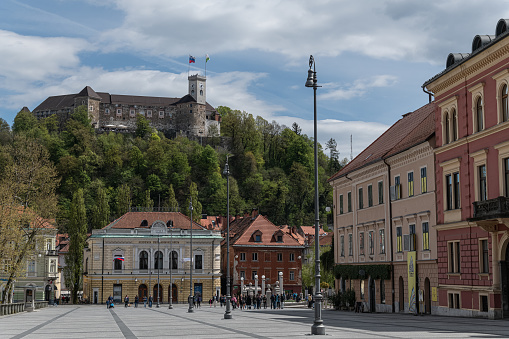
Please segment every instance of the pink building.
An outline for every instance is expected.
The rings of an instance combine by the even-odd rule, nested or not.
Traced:
[[[497,23],[495,35],[478,35],[474,38],[471,53],[449,54],[445,70],[423,84],[423,88],[434,94],[437,107],[435,114],[436,147],[435,152],[436,184],[438,271],[438,314],[495,318],[509,317],[509,236],[509,137],[509,112],[508,99],[509,77],[509,20],[502,19]]]

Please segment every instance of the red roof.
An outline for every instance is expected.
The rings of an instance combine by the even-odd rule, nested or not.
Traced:
[[[332,181],[358,169],[396,154],[404,151],[427,140],[433,136],[434,132],[434,115],[436,104],[430,103],[413,112],[406,114],[365,149],[355,158],[339,171],[331,177],[328,181]]]
[[[179,212],[128,212],[105,227],[107,229],[113,228],[114,229],[121,229],[150,228],[155,221],[163,221],[167,226],[169,221],[173,221],[173,227],[180,229],[190,229],[191,221],[189,217]],[[193,221],[193,228],[197,228],[204,229],[204,227]]]

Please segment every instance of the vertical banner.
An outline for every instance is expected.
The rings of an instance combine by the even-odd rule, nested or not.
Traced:
[[[408,273],[408,287],[409,313],[416,314],[417,311],[416,306],[416,259],[415,261],[416,251],[410,251],[407,253]]]

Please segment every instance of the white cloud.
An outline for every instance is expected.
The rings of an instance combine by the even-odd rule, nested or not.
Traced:
[[[369,79],[362,79],[356,80],[353,84],[344,86],[342,88],[339,84],[333,83],[329,83],[323,84],[324,89],[326,93],[318,95],[320,99],[329,100],[346,100],[351,99],[355,97],[359,97],[363,95],[371,88],[389,87],[394,85],[397,81],[397,77],[389,75],[378,75],[380,76],[375,76]]]
[[[200,55],[237,51],[256,50],[286,55],[289,59],[305,57],[311,53],[324,56],[336,56],[347,51],[359,53],[370,57],[404,60],[442,62],[444,58],[442,49],[466,45],[461,42],[465,34],[465,25],[458,25],[454,18],[477,17],[468,24],[475,34],[492,34],[496,21],[485,9],[486,5],[482,2],[474,0],[455,1],[451,4],[438,0],[431,0],[424,3],[417,3],[399,0],[338,1],[334,0],[307,1],[301,0],[262,0],[249,2],[233,0],[195,0],[191,2],[159,0],[117,0],[118,9],[124,11],[126,16],[121,26],[104,34],[102,44],[110,48],[133,48],[153,55],[180,56],[190,53]],[[507,18],[509,11],[503,2],[490,5],[490,12]],[[484,28],[494,26],[487,32]]]

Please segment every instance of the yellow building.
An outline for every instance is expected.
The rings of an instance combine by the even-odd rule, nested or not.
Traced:
[[[83,288],[84,298],[93,303],[103,303],[112,295],[116,302],[122,302],[125,296],[129,296],[130,302],[134,302],[135,296],[139,296],[140,303],[151,295],[156,304],[158,295],[161,303],[168,303],[170,294],[170,278],[172,287],[172,303],[186,303],[192,290],[195,296],[201,296],[202,300],[208,301],[212,295],[218,295],[220,291],[220,245],[222,238],[220,232],[209,230],[194,222],[191,224],[190,218],[179,212],[129,212],[102,229],[94,230],[87,242],[89,247],[85,249],[84,262],[84,277]],[[192,285],[189,283],[192,276]]]

